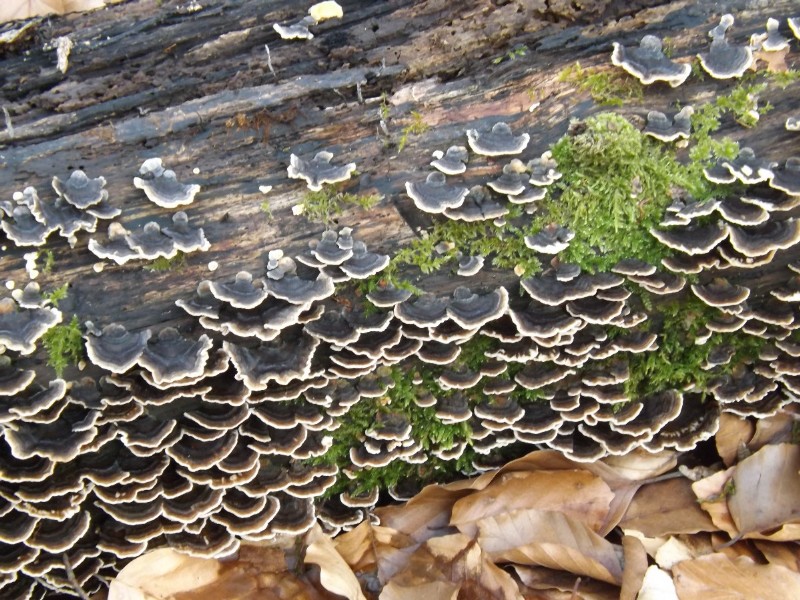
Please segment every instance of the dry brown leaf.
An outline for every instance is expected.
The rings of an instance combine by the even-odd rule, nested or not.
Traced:
[[[376,571],[381,582],[384,583],[405,566],[410,555],[415,551],[419,544],[409,537],[391,528],[374,525],[368,521],[365,521],[351,531],[336,537],[334,541],[337,550],[354,571],[361,572],[369,572]]]
[[[316,564],[320,569],[320,582],[326,590],[352,600],[366,600],[354,573],[339,553],[330,537],[324,534],[317,523],[307,535],[306,541],[308,545],[305,552],[305,563]]]
[[[430,539],[411,556],[406,567],[393,578],[385,587],[380,597],[383,600],[386,594],[413,593],[413,588],[436,581],[457,584],[459,589],[458,597],[467,600],[522,600],[518,587],[510,575],[495,565],[475,540],[458,533]],[[413,600],[421,600],[426,597],[416,593]],[[403,598],[412,598],[404,594]]]
[[[774,541],[783,541],[800,539],[800,527],[781,527],[800,518],[800,446],[789,444],[777,444],[764,447],[738,464],[732,476],[735,489],[727,498],[728,509],[739,532],[745,537],[767,537]],[[777,528],[783,528],[776,532],[768,532]]]
[[[800,572],[800,546],[795,543],[790,544],[774,542],[762,540],[754,540],[753,543],[766,559],[769,563],[785,567],[796,572]]]
[[[795,417],[800,409],[794,404],[790,404],[783,408],[780,413],[766,418],[756,420],[755,434],[748,444],[748,448],[752,453],[769,444],[787,443],[792,441],[794,428],[796,422]]]
[[[486,517],[521,509],[553,510],[565,513],[582,522],[597,532],[604,521],[614,494],[603,480],[587,471],[570,470],[548,471],[519,472],[503,474],[485,488],[457,501],[453,507],[450,524],[469,537],[474,537],[477,533],[476,521]]]
[[[426,599],[447,600],[457,600],[461,586],[450,582],[438,581],[422,583],[406,587],[392,581],[385,586],[380,595],[380,600],[422,600]]]
[[[731,537],[735,537],[738,531],[731,517],[726,500],[726,493],[730,492],[729,481],[736,466],[730,468],[695,482],[691,486],[693,491],[700,504],[701,508],[706,511],[717,528],[728,533]]]
[[[644,547],[640,541],[635,537],[625,535],[622,540],[624,567],[622,579],[622,583],[619,596],[619,600],[635,600],[636,596],[642,585],[643,580],[648,567],[648,558]]]
[[[637,596],[637,600],[678,600],[677,592],[673,581],[669,574],[655,566],[650,566],[647,570],[644,577],[641,588]]]
[[[432,537],[450,532],[449,523],[452,506],[459,499],[467,495],[472,491],[468,488],[458,489],[448,489],[447,486],[428,485],[420,493],[405,504],[375,509],[375,513],[379,518],[381,523],[411,537],[417,542],[423,542]]]
[[[697,556],[689,546],[681,540],[675,537],[670,537],[658,550],[655,554],[654,559],[657,565],[662,569],[669,570],[676,564],[684,560],[692,559]]]
[[[487,518],[478,522],[480,545],[495,562],[509,562],[526,565],[536,565],[565,570],[575,574],[584,575],[620,586],[622,578],[622,568],[618,548],[598,535],[583,523],[562,513],[551,511],[522,510]]]
[[[626,530],[637,530],[649,538],[681,533],[695,533],[699,531],[712,531],[716,529],[707,513],[700,509],[690,481],[684,478],[676,478],[643,486],[638,490],[619,525]]]
[[[170,549],[162,549],[150,552],[134,560],[111,582],[108,600],[257,600],[278,599],[305,600],[320,599],[320,595],[310,582],[300,578],[288,571],[283,550],[276,547],[242,545],[235,560],[220,561],[212,559],[193,558],[178,553]]]
[[[615,586],[589,578],[577,576],[563,571],[540,567],[513,565],[513,568],[523,585],[522,591],[525,598],[538,598],[574,600],[619,600],[619,588]]]
[[[717,553],[691,560],[684,561],[674,566],[673,575],[676,588],[681,600],[776,600],[800,598],[800,575],[781,566],[756,564],[745,556],[732,560],[723,554]]]
[[[748,443],[753,437],[755,430],[755,425],[750,421],[733,414],[723,412],[719,418],[719,429],[714,439],[718,453],[727,468],[736,463],[741,448],[746,448]]]
[[[104,0],[4,0],[0,5],[0,22],[52,14],[61,14],[94,9],[105,6]]]
[[[215,560],[190,557],[179,553],[169,548],[163,548],[146,553],[135,559],[120,571],[109,587],[109,600],[165,600],[181,592],[195,590],[216,580],[220,574],[221,564]]]

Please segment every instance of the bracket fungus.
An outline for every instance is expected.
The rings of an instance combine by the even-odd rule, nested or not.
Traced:
[[[36,342],[50,329],[62,320],[62,313],[55,308],[49,307],[27,309],[21,307],[11,298],[5,298],[0,301],[0,345],[9,350],[17,351],[24,355],[33,353],[36,348]]]
[[[294,154],[290,155],[290,164],[287,171],[289,177],[295,179],[304,179],[307,183],[308,188],[313,191],[320,191],[325,183],[335,183],[347,180],[356,169],[356,163],[349,163],[342,166],[331,165],[331,161],[334,156],[330,151],[320,151],[310,160],[303,159]]]
[[[709,35],[712,39],[708,52],[697,54],[702,68],[714,78],[719,79],[740,78],[753,63],[754,59],[753,50],[749,45],[737,46],[729,44],[726,38],[727,32],[734,22],[734,17],[730,14],[726,14],[721,17],[719,25],[709,31]]]
[[[648,85],[658,81],[664,81],[675,87],[681,85],[691,73],[691,65],[678,63],[666,57],[661,39],[653,35],[645,35],[637,48],[628,48],[617,42],[613,42],[612,63],[635,77],[643,84]]]
[[[424,182],[406,182],[405,186],[407,195],[413,200],[417,208],[425,212],[437,214],[443,213],[447,209],[459,208],[463,203],[469,192],[468,188],[447,185],[445,175],[440,172],[430,172]]]
[[[463,174],[466,170],[466,163],[468,160],[468,152],[466,147],[462,146],[450,146],[445,153],[438,150],[433,152],[433,156],[435,160],[429,164],[446,175],[456,175]]]
[[[104,189],[106,184],[105,178],[101,176],[91,179],[81,170],[74,170],[68,179],[64,181],[54,175],[52,182],[52,186],[56,193],[70,204],[79,209],[85,209],[98,204],[108,199],[108,192]]]
[[[164,168],[161,158],[146,159],[140,168],[141,177],[134,177],[133,182],[135,187],[143,190],[150,201],[163,208],[174,208],[192,203],[196,194],[200,191],[200,186],[196,184],[183,184],[177,181],[177,176],[175,172]]]
[[[647,123],[643,131],[644,134],[655,138],[661,141],[670,142],[683,138],[684,139],[689,137],[691,130],[691,117],[694,112],[693,107],[689,106],[685,106],[671,118],[667,117],[664,113],[657,111],[649,111],[647,117]]]
[[[514,135],[509,125],[502,121],[493,125],[490,131],[484,133],[474,129],[466,130],[469,146],[475,153],[486,156],[514,155],[522,153],[528,145],[531,136],[527,133],[523,133],[518,136]]]

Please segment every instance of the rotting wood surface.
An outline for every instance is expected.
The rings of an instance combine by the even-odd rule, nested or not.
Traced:
[[[763,30],[767,17],[792,17],[793,2],[586,2],[581,10],[571,8],[575,3],[472,0],[464,2],[390,0],[377,2],[344,2],[344,19],[319,24],[311,41],[281,41],[271,24],[299,19],[303,14],[293,2],[203,2],[201,9],[191,12],[186,2],[130,1],[101,11],[40,20],[27,40],[0,50],[0,104],[8,111],[11,126],[0,132],[0,185],[4,198],[32,184],[46,200],[54,197],[49,180],[78,168],[107,179],[111,203],[124,210],[118,220],[130,228],[154,219],[166,225],[173,210],[156,208],[131,182],[143,160],[159,155],[182,182],[199,183],[203,188],[187,211],[193,224],[203,226],[212,250],[187,256],[186,266],[162,273],[144,271],[139,261],[94,272],[98,259],[87,250],[84,232],[74,248],[52,233],[46,247],[55,252],[53,271],[38,278],[43,290],[70,283],[68,311],[101,326],[114,320],[131,329],[181,323],[184,316],[173,301],[190,296],[198,281],[209,277],[208,261],[220,263],[214,278],[230,278],[242,268],[261,275],[269,249],[281,248],[293,255],[319,236],[324,226],[293,215],[291,209],[307,190],[304,183],[286,178],[289,154],[310,155],[323,149],[358,165],[358,176],[345,187],[353,193],[379,192],[385,198],[370,211],[348,210],[337,223],[352,226],[373,251],[393,253],[429,223],[404,193],[404,182],[427,172],[431,151],[465,143],[465,128],[486,129],[499,119],[531,134],[531,148],[542,153],[566,131],[570,121],[604,109],[557,78],[560,71],[580,59],[582,66],[608,65],[612,40],[635,45],[646,32],[671,38],[676,57],[691,56],[707,47],[707,32],[722,12],[735,12],[737,40]],[[782,127],[794,99],[778,90],[768,98],[774,107],[755,132],[736,128],[719,132],[737,139],[743,135],[760,156],[781,161],[796,150],[796,142]],[[733,84],[694,77],[676,90],[663,85],[646,90],[648,109],[666,109],[676,103],[702,102]],[[9,245],[0,258],[0,281],[27,282],[22,250]],[[415,110],[431,128],[397,153],[397,142]],[[55,50],[43,48],[65,34],[75,43],[65,75],[56,69]],[[428,277],[419,286],[442,294],[455,286],[446,273]],[[389,98],[388,139],[379,129],[381,94]],[[520,44],[528,48],[523,57],[495,62]],[[486,270],[484,281],[498,282],[509,274]],[[641,107],[619,109],[629,117],[644,117]],[[266,197],[258,189],[265,184],[275,187]],[[268,199],[272,217],[259,208]],[[771,273],[743,274],[768,280]],[[273,72],[269,68],[265,43],[269,48]],[[498,173],[502,162],[488,161]],[[105,225],[94,236],[104,238]]]

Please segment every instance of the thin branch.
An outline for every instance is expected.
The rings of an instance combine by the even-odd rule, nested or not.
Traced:
[[[265,44],[265,48],[267,55],[267,63],[269,70],[275,79],[278,80],[277,74],[276,73],[273,67],[271,59],[271,53],[269,48],[267,44]]]
[[[62,556],[68,580],[76,593],[82,600],[90,600],[88,595],[83,590],[77,580],[69,560],[68,554],[65,551]]]

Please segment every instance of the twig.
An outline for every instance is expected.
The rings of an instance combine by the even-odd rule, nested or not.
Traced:
[[[265,48],[267,55],[267,63],[269,70],[275,79],[277,80],[278,78],[272,64],[271,57],[271,53],[269,48],[267,44],[265,44]]]
[[[361,83],[360,81],[356,83],[356,85],[357,97],[360,104],[364,104],[364,99],[362,93]]]
[[[76,578],[68,557],[66,551],[62,556],[68,580],[79,597],[83,600],[90,600],[87,594],[83,590],[78,582]]]
[[[5,119],[5,123],[6,129],[8,133],[9,139],[14,139],[14,130],[10,114],[7,107],[3,106],[2,109]]]

